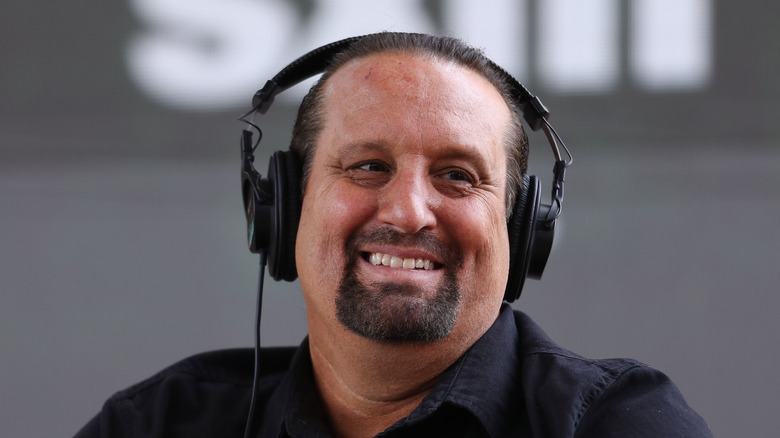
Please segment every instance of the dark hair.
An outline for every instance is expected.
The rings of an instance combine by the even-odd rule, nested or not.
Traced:
[[[509,75],[494,64],[479,50],[468,45],[459,39],[422,34],[384,32],[365,36],[352,44],[344,51],[335,55],[321,77],[310,90],[301,103],[293,130],[290,148],[300,157],[303,164],[302,185],[305,191],[317,138],[322,128],[322,113],[324,106],[324,85],[330,76],[350,60],[366,57],[378,53],[397,52],[453,62],[478,73],[491,83],[500,93],[512,113],[512,125],[505,141],[507,156],[507,184],[506,191],[507,219],[511,215],[513,203],[518,189],[522,189],[522,174],[527,170],[528,150],[528,140],[520,119],[518,108],[517,97],[510,92]]]

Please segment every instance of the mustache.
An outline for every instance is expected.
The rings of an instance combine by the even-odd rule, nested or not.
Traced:
[[[441,261],[447,269],[454,269],[462,265],[462,252],[453,248],[442,239],[430,231],[421,231],[411,234],[403,233],[389,227],[381,227],[357,232],[347,240],[346,252],[349,257],[349,264],[354,263],[359,255],[359,248],[370,244],[379,245],[391,245],[420,248],[432,254]]]

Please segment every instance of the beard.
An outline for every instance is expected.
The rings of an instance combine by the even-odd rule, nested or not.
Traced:
[[[335,304],[339,321],[349,330],[363,337],[377,341],[401,343],[431,342],[440,340],[448,336],[455,324],[461,300],[461,293],[458,287],[456,272],[463,260],[458,254],[449,250],[438,238],[427,232],[408,235],[386,228],[382,228],[357,235],[350,239],[347,248],[348,261],[338,289]],[[365,283],[359,279],[355,269],[360,255],[357,248],[367,243],[378,244],[395,244],[423,248],[444,260],[444,275],[432,296],[426,298],[426,291],[413,283]]]

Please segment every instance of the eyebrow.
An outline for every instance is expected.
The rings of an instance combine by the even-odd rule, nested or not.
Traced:
[[[380,142],[364,141],[349,142],[338,154],[339,159],[343,161],[351,161],[357,154],[376,151],[384,153],[388,153],[388,147]]]

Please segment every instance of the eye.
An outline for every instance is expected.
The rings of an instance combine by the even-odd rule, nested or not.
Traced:
[[[370,172],[385,172],[389,169],[384,163],[380,162],[368,162],[354,167],[359,170]]]
[[[475,181],[470,174],[461,170],[453,169],[445,172],[443,175],[446,179],[454,181],[462,181],[472,183]]]
[[[382,161],[364,161],[348,167],[346,174],[354,183],[360,186],[368,188],[374,188],[386,183],[390,177],[392,169],[389,165]]]

